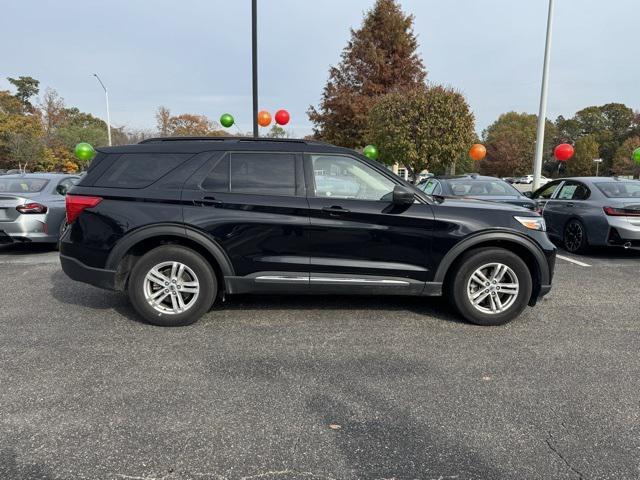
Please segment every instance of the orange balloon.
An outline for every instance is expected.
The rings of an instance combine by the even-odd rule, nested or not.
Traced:
[[[485,158],[486,154],[486,149],[484,145],[480,144],[474,144],[469,151],[469,156],[471,159],[475,161],[479,161]]]
[[[269,112],[263,110],[258,113],[258,117],[257,120],[259,125],[263,127],[268,127],[271,122],[271,116]]]

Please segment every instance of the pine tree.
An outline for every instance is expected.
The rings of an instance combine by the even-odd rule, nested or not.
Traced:
[[[330,69],[329,79],[324,89],[319,109],[312,106],[307,113],[314,124],[314,133],[317,138],[340,145],[353,148],[363,146],[368,116],[370,110],[378,98],[388,93],[423,87],[427,73],[417,51],[418,43],[412,28],[413,24],[413,16],[404,14],[395,0],[378,0],[373,8],[365,14],[362,26],[359,30],[351,30],[351,39],[343,51],[339,65]]]

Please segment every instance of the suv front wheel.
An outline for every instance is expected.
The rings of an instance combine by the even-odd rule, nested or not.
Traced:
[[[128,289],[129,296],[134,307],[141,316],[150,323],[161,326],[182,326],[191,324],[207,312],[213,303],[217,293],[217,283],[215,275],[209,263],[198,253],[188,248],[176,245],[166,245],[155,248],[144,255],[135,265],[129,278]]]
[[[501,248],[483,248],[466,252],[457,264],[451,283],[451,299],[454,305],[464,318],[473,323],[480,325],[502,325],[516,318],[526,306],[531,296],[532,288],[532,281],[531,274],[527,266],[521,258],[512,252]]]

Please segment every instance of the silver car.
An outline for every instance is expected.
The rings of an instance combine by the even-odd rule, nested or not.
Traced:
[[[0,243],[27,242],[56,243],[65,225],[65,196],[67,191],[78,181],[79,177],[74,175],[47,173],[19,175],[5,175],[0,177]]]
[[[615,177],[577,177],[557,180],[542,187],[530,196],[537,201],[546,222],[548,235],[562,241],[564,248],[570,252],[583,252],[590,246],[609,246],[640,247],[640,181],[622,179]]]

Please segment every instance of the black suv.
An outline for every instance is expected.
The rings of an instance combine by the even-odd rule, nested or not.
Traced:
[[[556,248],[548,241],[542,216],[520,207],[477,200],[431,196],[408,184],[381,165],[347,149],[312,141],[238,138],[162,138],[145,140],[141,144],[100,149],[88,172],[67,196],[68,227],[61,239],[60,251],[63,270],[73,279],[109,289],[126,291],[139,314],[154,325],[173,326],[191,324],[208,311],[223,295],[244,293],[409,295],[434,297],[445,293],[465,319],[481,325],[504,324],[550,291]]]

